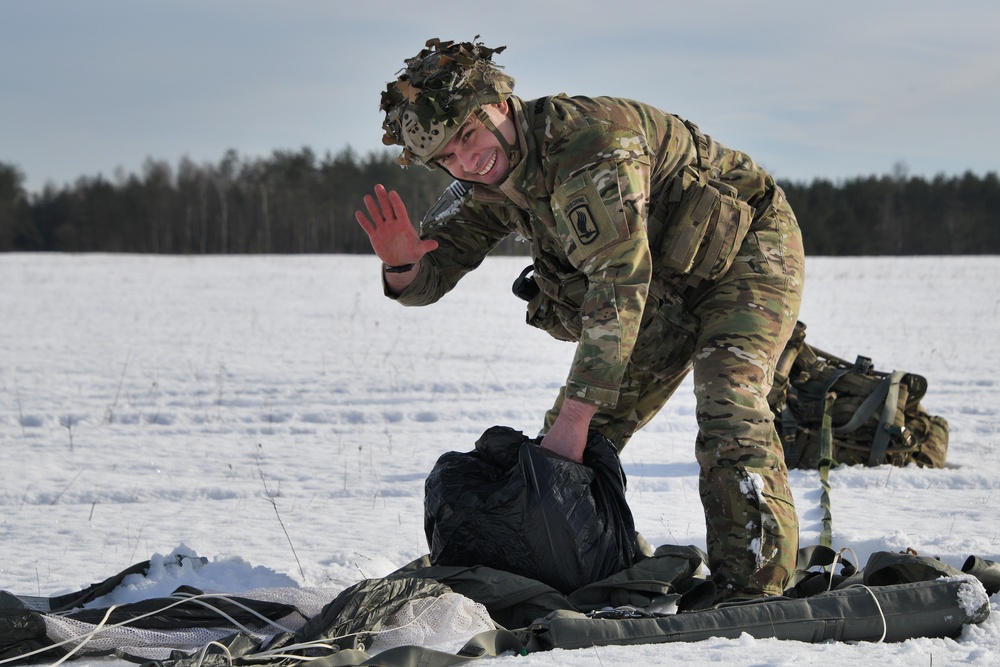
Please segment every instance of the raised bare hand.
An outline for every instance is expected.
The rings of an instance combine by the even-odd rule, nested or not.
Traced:
[[[392,266],[404,265],[418,262],[424,255],[438,247],[437,241],[421,239],[411,223],[401,198],[396,191],[387,192],[383,185],[375,185],[375,196],[365,195],[364,201],[368,214],[360,210],[356,211],[356,219],[368,235],[373,248],[378,257],[386,264]]]

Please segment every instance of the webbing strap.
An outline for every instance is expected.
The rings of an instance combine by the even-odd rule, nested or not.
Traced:
[[[822,527],[820,534],[820,545],[832,548],[832,510],[829,480],[829,471],[834,462],[833,455],[832,407],[835,397],[834,393],[827,391],[824,396],[823,412],[819,438],[819,474],[821,485],[821,506],[823,514]]]
[[[835,427],[833,431],[835,435],[846,435],[852,433],[869,419],[876,411],[879,407],[884,405],[889,392],[890,377],[881,381],[875,391],[868,395],[852,416],[850,420],[841,426]]]
[[[516,146],[512,146],[482,107],[480,107],[476,110],[475,114],[480,122],[496,137],[504,152],[509,158],[509,163],[513,165],[520,160],[519,151]]]
[[[707,164],[707,160],[709,156],[709,149],[707,137],[701,132],[697,125],[692,122],[685,119],[681,119],[684,124],[690,133],[696,150],[697,166],[703,177],[703,179],[709,170],[709,166]]]
[[[823,515],[820,537],[820,545],[832,548],[833,531],[832,526],[832,512],[831,489],[829,482],[829,470],[835,463],[833,447],[832,407],[837,394],[831,391],[838,380],[851,369],[845,368],[835,373],[824,388],[823,397],[823,409],[819,439],[819,463],[818,467],[821,486],[821,507]]]
[[[814,568],[823,568],[823,579],[826,583],[822,586],[822,590],[831,590],[836,577],[839,580],[856,574],[859,570],[854,563],[842,557],[842,553],[824,545],[810,545],[799,549],[797,556],[796,568],[785,589],[787,595],[789,591],[799,589],[804,582],[813,580],[819,573]],[[811,586],[808,590],[816,592],[820,592],[819,588]],[[839,576],[836,571],[837,565],[841,566]],[[806,594],[806,588],[798,592]]]
[[[362,651],[346,650],[308,662],[311,667],[448,667],[467,663],[485,657],[495,657],[512,651],[520,655],[526,655],[525,646],[514,633],[504,629],[498,629],[480,633],[472,637],[457,654],[445,652],[413,645],[401,646],[385,650],[372,658]]]
[[[895,371],[881,383],[887,386],[884,407],[875,436],[867,465],[872,466],[880,465],[883,461],[888,448],[898,409],[899,385],[901,380],[905,373],[901,371]]]

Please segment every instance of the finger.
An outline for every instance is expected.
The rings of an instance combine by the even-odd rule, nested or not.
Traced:
[[[395,191],[388,192],[388,201],[396,218],[408,220],[406,209],[399,194]]]
[[[368,235],[370,236],[375,233],[375,227],[364,213],[358,209],[355,214],[356,220]]]
[[[375,190],[378,203],[383,215],[387,220],[395,217],[392,203],[389,195],[383,186],[379,185]]]
[[[363,200],[368,211],[374,226],[376,226],[384,220],[382,212],[375,200],[371,195],[365,195]]]
[[[421,241],[419,245],[419,249],[423,255],[434,250],[438,248],[438,241],[431,239],[426,239]]]

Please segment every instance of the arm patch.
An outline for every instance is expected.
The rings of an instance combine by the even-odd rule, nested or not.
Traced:
[[[586,170],[569,180],[553,194],[552,201],[557,224],[557,229],[565,247],[569,261],[578,268],[588,259],[605,248],[628,237],[627,223],[622,215],[618,215],[619,221],[617,226],[606,201],[601,196],[590,172]],[[617,178],[612,178],[608,186],[614,187],[615,207],[621,209],[621,197],[617,187]]]

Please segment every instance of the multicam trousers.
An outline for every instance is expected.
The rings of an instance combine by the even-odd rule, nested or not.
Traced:
[[[692,370],[699,428],[695,453],[700,466],[700,493],[706,519],[709,566],[721,596],[728,591],[781,594],[795,568],[798,545],[798,523],[780,443],[767,401],[775,364],[793,330],[800,307],[804,274],[804,257],[801,236],[794,214],[780,193],[768,209],[754,221],[730,270],[719,280],[683,290],[670,288],[670,279],[654,279],[640,334],[615,409],[601,409],[591,424],[621,449],[662,407]],[[556,419],[562,396],[546,417],[546,429]]]

